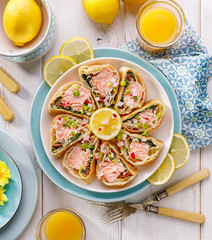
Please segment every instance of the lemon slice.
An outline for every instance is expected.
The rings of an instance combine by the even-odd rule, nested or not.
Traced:
[[[162,164],[160,166],[147,180],[153,185],[160,185],[165,183],[170,180],[175,170],[175,161],[171,154],[168,153]]]
[[[170,149],[169,148],[169,153],[174,157],[176,165],[176,169],[183,167],[188,161],[190,157],[190,151],[189,146],[184,136],[175,133],[173,136],[173,137]]]
[[[90,128],[93,133],[99,138],[103,140],[109,140],[117,136],[121,129],[122,125],[121,117],[119,115],[115,110],[108,108],[103,108],[99,109],[93,113],[90,119]]]
[[[91,45],[88,40],[80,37],[74,37],[70,39],[63,44],[60,50],[60,54],[63,55],[68,56],[72,58],[78,63],[94,58],[94,52]]]
[[[66,56],[58,55],[51,58],[45,63],[43,71],[43,75],[46,82],[51,88],[55,82],[68,70],[72,67],[77,64],[72,58]]]

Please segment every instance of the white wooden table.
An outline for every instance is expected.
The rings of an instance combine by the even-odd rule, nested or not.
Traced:
[[[35,92],[42,81],[42,68],[47,59],[58,54],[60,47],[65,41],[74,36],[79,36],[87,38],[95,48],[100,47],[119,47],[125,42],[136,37],[135,17],[138,11],[138,7],[127,7],[122,4],[118,15],[114,20],[112,26],[104,26],[96,24],[88,18],[84,11],[80,0],[49,0],[56,17],[57,23],[57,35],[56,40],[53,46],[46,56],[36,62],[24,64],[12,63],[0,58],[0,66],[18,81],[20,85],[20,90],[16,95],[11,93],[0,84],[0,94],[14,111],[15,115],[15,120],[11,123],[6,122],[0,116],[0,127],[9,132],[20,140],[29,152],[35,164],[39,180],[39,195],[37,207],[33,217],[26,230],[19,239],[24,240],[31,240],[35,239],[35,233],[37,224],[40,218],[50,210],[57,208],[64,208],[68,207],[77,210],[81,215],[85,223],[87,231],[87,240],[135,240],[139,239],[148,240],[168,240],[172,239],[177,240],[196,240],[202,239],[207,240],[212,239],[212,206],[211,202],[212,194],[212,178],[207,179],[161,202],[161,206],[200,213],[206,214],[206,222],[201,226],[197,224],[155,215],[137,211],[134,215],[132,215],[125,220],[108,226],[101,225],[100,218],[104,211],[89,205],[87,201],[68,194],[59,188],[50,181],[41,170],[37,162],[31,145],[29,131],[29,112],[33,97]],[[200,36],[207,47],[211,55],[212,53],[212,0],[176,0],[184,9],[187,18]],[[198,150],[192,151],[190,160],[184,168],[177,170],[171,180],[164,186],[152,187],[143,193],[131,199],[132,202],[138,202],[155,192],[174,182],[184,178],[205,167],[209,168],[212,173],[212,145]],[[212,95],[212,80],[209,84],[210,97]]]

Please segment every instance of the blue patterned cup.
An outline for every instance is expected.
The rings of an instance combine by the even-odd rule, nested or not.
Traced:
[[[19,47],[14,44],[7,36],[4,30],[3,25],[3,21],[1,20],[0,25],[0,36],[1,34],[0,43],[0,56],[1,56],[8,60],[21,63],[35,60],[42,57],[50,48],[55,38],[56,32],[56,23],[54,15],[47,0],[35,0],[38,4],[41,9],[43,19],[41,28],[37,36],[30,42],[25,44],[24,47]],[[3,15],[5,7],[9,0],[0,0],[0,18],[3,19]]]

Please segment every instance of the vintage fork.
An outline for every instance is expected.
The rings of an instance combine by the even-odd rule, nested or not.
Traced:
[[[114,209],[108,212],[102,216],[102,220],[103,224],[109,224],[119,220],[121,220],[136,212],[138,209],[157,214],[174,218],[176,218],[188,221],[199,223],[201,224],[205,221],[205,217],[203,214],[199,214],[190,212],[183,211],[172,209],[164,208],[151,205],[135,204],[129,204],[131,205],[126,205],[122,208]]]
[[[151,212],[167,216],[180,218],[185,220],[198,222],[200,223],[204,222],[204,215],[186,212],[175,210],[156,207],[151,205],[153,202],[157,202],[185,188],[206,178],[210,175],[210,171],[207,169],[203,169],[175,184],[169,187],[160,193],[156,194],[149,198],[145,201],[140,204],[129,204],[123,201],[119,202],[108,203],[92,202],[93,205],[109,209],[109,212],[103,215],[103,223],[111,223],[124,218],[135,212],[138,209],[143,210],[147,212]]]

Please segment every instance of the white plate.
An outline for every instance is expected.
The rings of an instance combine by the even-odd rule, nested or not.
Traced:
[[[125,190],[133,187],[139,184],[144,181],[156,171],[163,161],[168,152],[171,142],[173,136],[174,122],[172,109],[171,104],[167,95],[165,91],[158,81],[150,74],[152,73],[146,71],[145,69],[134,63],[123,59],[113,58],[99,58],[97,59],[89,60],[85,62],[74,67],[65,73],[55,84],[51,89],[45,99],[41,114],[40,124],[40,128],[42,143],[49,160],[58,172],[67,179],[74,184],[80,187],[91,191],[100,192],[115,192]],[[78,68],[83,65],[104,64],[107,63],[112,65],[118,70],[123,66],[131,67],[139,72],[143,79],[147,88],[147,97],[146,101],[153,99],[159,98],[163,102],[165,106],[165,116],[160,126],[156,129],[150,132],[150,136],[158,139],[164,141],[164,147],[156,160],[152,163],[146,166],[142,166],[138,167],[138,173],[135,179],[131,182],[125,186],[121,187],[107,187],[100,181],[96,178],[92,181],[89,185],[81,180],[76,178],[68,173],[66,169],[62,168],[61,159],[56,158],[51,155],[50,150],[49,134],[50,128],[53,118],[48,112],[48,103],[50,102],[53,95],[61,86],[71,81],[80,81],[78,74]]]

